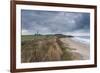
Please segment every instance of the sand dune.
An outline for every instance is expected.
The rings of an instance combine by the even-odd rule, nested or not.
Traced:
[[[30,40],[28,40],[22,41],[21,46],[22,44],[21,49],[21,62],[39,62],[54,61],[64,61],[79,60],[88,60],[89,58],[89,53],[90,55],[89,49],[89,45],[84,44],[80,42],[76,41],[72,39],[74,37],[66,37],[68,38],[64,37],[62,39],[62,35],[61,37],[55,36],[41,36],[35,37],[34,35],[34,39]],[[26,38],[28,38],[27,36]]]

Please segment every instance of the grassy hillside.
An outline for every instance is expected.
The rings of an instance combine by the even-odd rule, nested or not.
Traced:
[[[39,36],[35,35],[22,35],[21,38],[22,39],[21,44],[21,62],[37,62],[52,61],[61,61],[68,60],[72,60],[71,53],[67,50],[70,50],[70,48],[69,48],[65,46],[64,47],[64,43],[60,41],[61,35],[59,38],[58,35],[37,35]]]

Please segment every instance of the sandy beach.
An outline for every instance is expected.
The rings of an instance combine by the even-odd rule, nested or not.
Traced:
[[[68,51],[71,52],[73,56],[72,56],[74,60],[88,60],[89,58],[90,50],[88,49],[90,49],[88,44],[84,44],[78,41],[76,41],[71,38],[61,38],[60,40],[65,44],[63,45],[70,47],[72,49]]]

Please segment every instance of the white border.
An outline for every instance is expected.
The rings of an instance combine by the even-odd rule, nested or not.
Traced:
[[[19,69],[28,68],[32,68],[47,67],[62,66],[70,66],[79,65],[83,65],[94,64],[94,10],[92,9],[79,8],[75,8],[63,7],[57,7],[43,6],[28,5],[16,5],[16,68]],[[90,45],[91,43],[90,48],[91,48],[90,51],[90,60],[86,60],[82,61],[84,60],[78,61],[69,61],[65,62],[67,61],[60,62],[62,61],[50,62],[45,62],[35,63],[37,62],[33,63],[21,63],[21,44],[20,46],[21,42],[20,43],[21,39],[21,36],[20,38],[21,34],[21,9],[34,10],[44,10],[48,11],[46,10],[53,11],[66,11],[70,12],[68,11],[75,12],[82,12],[86,13],[84,12],[88,13],[86,12],[90,13],[90,37],[91,35],[90,40]]]

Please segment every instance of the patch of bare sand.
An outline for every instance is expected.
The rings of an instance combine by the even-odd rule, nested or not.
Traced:
[[[70,38],[61,38],[60,40],[65,44],[63,45],[70,47],[68,48],[72,48],[73,49],[68,51],[71,52],[73,56],[72,56],[74,60],[88,60],[90,55],[90,51],[89,48],[90,50],[89,45],[85,44],[82,43],[74,40]]]

